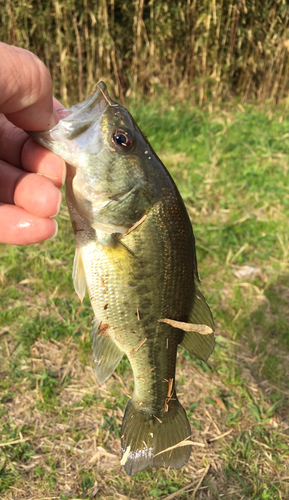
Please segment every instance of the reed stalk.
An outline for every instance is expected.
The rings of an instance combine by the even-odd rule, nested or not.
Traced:
[[[125,97],[131,93],[152,93],[164,88],[176,99],[189,98],[200,104],[209,101],[217,103],[238,95],[244,100],[258,100],[270,99],[278,101],[287,97],[289,90],[289,3],[285,0],[180,0],[169,0],[165,2],[154,0],[62,0],[0,0],[0,40],[32,50],[45,62],[52,74],[55,86],[55,94],[65,103],[81,100],[92,90],[99,79],[105,79],[116,96],[124,103]]]

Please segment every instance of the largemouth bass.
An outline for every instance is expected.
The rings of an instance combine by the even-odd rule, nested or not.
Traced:
[[[173,180],[128,111],[110,98],[104,83],[100,82],[93,93],[82,103],[67,109],[58,110],[61,121],[52,130],[31,133],[34,139],[63,158],[68,164],[66,188],[67,203],[76,240],[76,249],[73,272],[75,290],[82,301],[87,287],[95,318],[92,334],[92,342],[96,376],[100,385],[112,374],[125,353],[131,363],[134,379],[134,393],[126,408],[121,429],[122,463],[127,474],[134,474],[150,466],[180,468],[190,459],[191,446],[187,441],[191,433],[187,416],[177,397],[175,387],[175,370],[177,350],[179,343],[202,360],[207,360],[214,347],[213,321],[210,310],[196,285],[198,276],[194,237],[191,223],[181,197]]]

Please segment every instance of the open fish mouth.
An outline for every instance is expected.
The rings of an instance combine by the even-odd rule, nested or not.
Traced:
[[[64,160],[77,168],[81,167],[81,162],[79,157],[84,150],[86,154],[97,154],[103,148],[102,137],[101,120],[104,113],[108,106],[118,106],[116,102],[111,101],[106,86],[103,82],[99,82],[96,87],[95,91],[84,101],[69,108],[64,108],[56,110],[60,120],[56,126],[49,130],[37,132],[28,132],[36,141],[48,149],[61,156]],[[77,156],[77,160],[73,159]]]
[[[95,91],[84,101],[67,109],[63,108],[56,111],[61,121],[60,125],[65,136],[69,140],[73,140],[86,131],[98,117],[98,115],[102,115],[108,105],[113,106],[117,106],[117,104],[112,102],[108,94],[106,86],[104,82],[99,82],[96,87]]]

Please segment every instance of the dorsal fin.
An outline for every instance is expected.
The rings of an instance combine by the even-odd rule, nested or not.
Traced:
[[[203,334],[193,331],[187,331],[184,335],[181,345],[190,352],[197,356],[199,358],[205,361],[207,360],[213,351],[215,343],[214,334],[213,332],[209,334]],[[210,309],[205,300],[205,299],[197,287],[196,288],[196,294],[194,304],[191,313],[189,314],[188,323],[199,325],[205,325],[209,327],[214,331],[214,321]]]

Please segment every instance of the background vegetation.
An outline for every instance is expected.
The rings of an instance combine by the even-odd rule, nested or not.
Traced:
[[[289,3],[285,0],[124,0],[18,0],[0,0],[0,40],[32,50],[42,59],[51,71],[55,84],[55,93],[65,104],[69,100],[80,101],[93,90],[96,81],[103,78],[113,87],[116,96],[122,99],[132,91],[149,93],[160,87],[168,89],[174,98],[190,97],[196,103],[214,103],[239,95],[243,100],[254,99],[261,101],[268,98],[277,101],[289,95]]]

